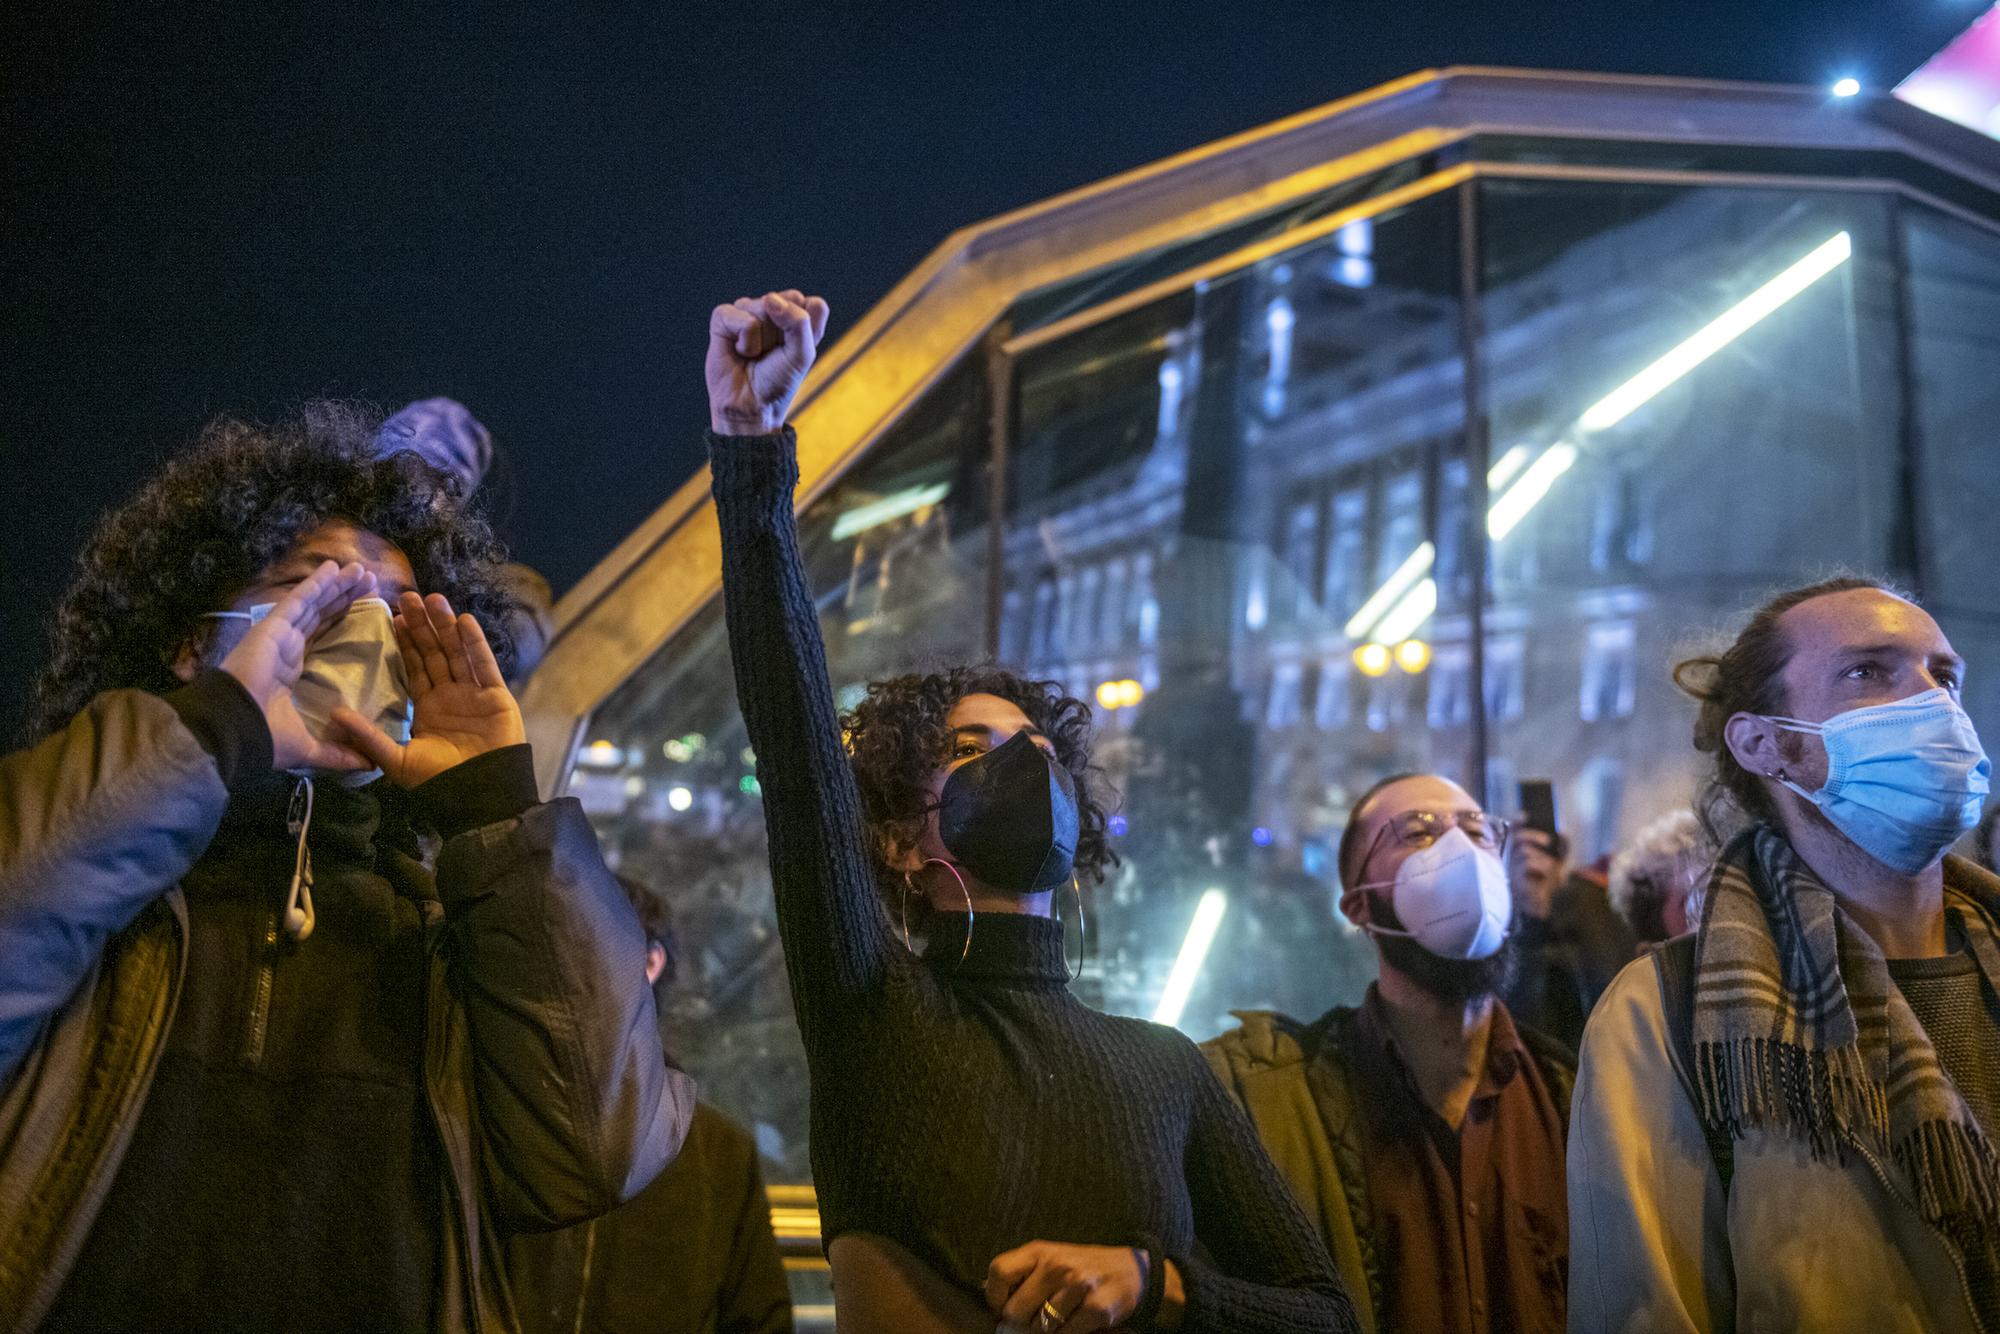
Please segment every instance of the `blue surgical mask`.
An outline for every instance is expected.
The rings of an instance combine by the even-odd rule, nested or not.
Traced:
[[[1828,757],[1826,784],[1812,792],[1783,777],[1786,786],[1815,805],[1843,835],[1882,864],[1904,874],[1914,874],[1932,865],[1958,838],[1976,825],[1989,789],[1991,767],[1972,722],[1947,690],[1937,688],[1893,703],[1847,710],[1819,724],[1777,716],[1764,719],[1786,730],[1820,736]]]

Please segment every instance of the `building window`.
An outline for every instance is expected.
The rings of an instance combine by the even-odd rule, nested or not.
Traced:
[[[1382,541],[1376,553],[1375,587],[1385,583],[1423,541],[1422,478],[1416,473],[1405,473],[1392,478],[1385,490]]]
[[[1518,634],[1489,639],[1486,651],[1483,682],[1487,717],[1496,721],[1515,721],[1522,716],[1525,700],[1524,671],[1524,640]]]
[[[1151,648],[1158,642],[1159,608],[1153,589],[1152,574],[1153,562],[1151,554],[1142,552],[1135,558],[1130,595],[1133,601],[1133,613],[1137,620],[1139,641],[1142,647]]]
[[[1579,695],[1579,715],[1586,722],[1630,716],[1634,708],[1636,684],[1635,629],[1631,620],[1591,625],[1587,631]]]
[[[1073,575],[1065,574],[1058,580],[1054,621],[1055,628],[1049,648],[1051,657],[1057,660],[1068,659],[1074,652],[1074,613],[1076,602],[1076,581]]]
[[[1428,672],[1429,691],[1427,709],[1427,721],[1432,728],[1439,729],[1463,726],[1471,722],[1470,669],[1470,647],[1462,645],[1440,645],[1435,648]]]
[[[1024,597],[1021,591],[1017,588],[1008,590],[1004,596],[1000,627],[1000,640],[998,656],[1003,663],[1020,663],[1021,651],[1028,627],[1023,624]]]
[[[1621,468],[1609,472],[1599,490],[1593,511],[1589,557],[1592,569],[1599,572],[1614,572],[1644,563],[1651,555],[1650,531],[1644,520],[1640,480],[1634,472]]]
[[[1332,501],[1328,559],[1324,583],[1323,601],[1329,616],[1341,622],[1357,608],[1361,595],[1358,585],[1362,577],[1366,543],[1367,493],[1359,488],[1338,493]]]
[[[1312,501],[1293,504],[1288,516],[1283,553],[1284,562],[1295,579],[1294,614],[1303,617],[1312,609],[1315,589],[1314,567],[1318,534],[1318,505]]]
[[[1028,650],[1030,660],[1037,663],[1047,662],[1053,655],[1052,643],[1057,602],[1057,592],[1053,579],[1045,577],[1038,582],[1035,592]]]
[[[1268,337],[1268,359],[1263,395],[1263,410],[1268,417],[1275,418],[1282,416],[1286,406],[1286,389],[1290,374],[1296,314],[1290,300],[1281,293],[1267,304],[1265,321]],[[1272,274],[1274,284],[1290,281],[1290,270],[1282,266]]]
[[[1383,732],[1399,726],[1406,720],[1409,694],[1408,678],[1399,672],[1392,672],[1369,680],[1366,719],[1369,730]]]
[[[1583,856],[1595,858],[1613,849],[1616,845],[1623,793],[1622,768],[1618,760],[1605,756],[1597,756],[1584,765],[1578,781]]]
[[[1351,690],[1348,660],[1343,656],[1324,659],[1320,670],[1315,702],[1314,717],[1316,726],[1323,730],[1337,730],[1347,726],[1351,716]]]
[[[1511,820],[1521,806],[1517,765],[1510,757],[1488,756],[1485,766],[1486,790],[1484,804],[1486,810]]]
[[[1303,674],[1302,664],[1295,662],[1282,662],[1274,665],[1271,674],[1271,684],[1266,713],[1266,727],[1273,731],[1295,726],[1301,719],[1301,690]]]
[[[1101,580],[1101,571],[1094,566],[1084,570],[1079,581],[1078,601],[1071,624],[1071,635],[1069,641],[1072,653],[1084,653],[1096,648],[1098,593]]]
[[[1106,569],[1100,604],[1100,622],[1097,633],[1098,643],[1108,649],[1122,648],[1125,632],[1127,605],[1127,566],[1125,560],[1112,561]]]
[[[1435,566],[1441,589],[1455,589],[1464,574],[1463,558],[1468,496],[1468,469],[1465,459],[1453,458],[1445,461],[1442,467]]]

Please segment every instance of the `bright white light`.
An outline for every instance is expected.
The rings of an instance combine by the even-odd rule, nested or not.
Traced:
[[[1343,285],[1354,288],[1366,288],[1372,286],[1376,274],[1372,260],[1361,256],[1341,256],[1333,268],[1334,279]]]
[[[676,785],[669,790],[667,796],[667,802],[671,809],[677,812],[684,812],[691,808],[695,796],[690,788]]]
[[[1221,889],[1211,888],[1201,896],[1187,934],[1152,1017],[1153,1022],[1171,1026],[1177,1025],[1227,909],[1227,896]]]
[[[1495,542],[1507,536],[1546,494],[1557,478],[1571,467],[1579,453],[1575,445],[1559,441],[1539,456],[1514,485],[1490,507],[1488,517],[1488,534]]]
[[[1831,90],[1834,97],[1847,98],[1855,96],[1861,91],[1861,85],[1858,79],[1851,77],[1844,77],[1837,80],[1832,86]]]
[[[944,499],[950,491],[950,483],[939,483],[933,485],[912,487],[847,511],[839,516],[832,531],[833,540],[839,541],[935,504]]]
[[[1844,231],[1834,235],[1609,394],[1585,412],[1579,422],[1585,430],[1598,431],[1614,426],[1849,258],[1853,250],[1850,234]]]
[[[1435,558],[1435,547],[1427,541],[1420,544],[1346,623],[1342,631],[1349,640],[1360,640],[1375,623],[1415,582],[1429,572]]]
[[[1438,590],[1435,580],[1425,579],[1409,591],[1381,621],[1370,636],[1371,642],[1386,645],[1398,643],[1409,638],[1435,610],[1438,598]]]
[[[1487,481],[1489,492],[1496,491],[1515,475],[1528,460],[1530,453],[1529,447],[1524,444],[1517,444],[1509,449],[1490,467]]]

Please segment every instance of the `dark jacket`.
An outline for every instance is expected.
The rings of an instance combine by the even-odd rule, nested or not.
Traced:
[[[699,1105],[678,1158],[637,1198],[602,1218],[560,1232],[519,1236],[508,1248],[513,1287],[526,1334],[570,1334],[581,1329],[603,1334],[791,1334],[793,1323],[788,1284],[777,1247],[754,1140],[746,1131],[705,1103]]]
[[[1255,1125],[1266,1150],[1307,1211],[1338,1266],[1365,1331],[1380,1328],[1385,1268],[1374,1247],[1374,1229],[1364,1161],[1361,1092],[1353,1086],[1348,1062],[1341,1056],[1350,1046],[1356,1009],[1340,1006],[1307,1024],[1273,1012],[1236,1011],[1241,1026],[1202,1045],[1210,1065]],[[1558,1043],[1523,1026],[1519,1032],[1565,1122],[1575,1081],[1575,1059]],[[1324,1078],[1308,1081],[1308,1069],[1323,1052],[1333,1057],[1316,1064]]]
[[[1634,931],[1611,904],[1604,884],[1590,875],[1573,872],[1554,893],[1548,918],[1520,917],[1515,941],[1519,953],[1513,981],[1502,998],[1519,1024],[1559,1041],[1573,1052],[1580,1046],[1585,1021],[1611,982],[1638,951]]]
[[[234,782],[270,770],[272,748],[260,716],[233,680],[213,672],[166,699],[127,689],[99,695],[69,725],[32,748],[0,758],[0,1072],[0,1330],[31,1330],[60,1290],[117,1172],[175,1015],[182,984],[188,918],[178,882],[215,836]],[[643,1189],[673,1155],[692,1115],[692,1082],[662,1061],[652,997],[628,962],[644,950],[639,928],[575,802],[550,802],[448,838],[436,862],[437,900],[427,904],[426,1092],[447,1174],[436,1325],[444,1331],[495,1331],[515,1328],[499,1247],[508,1229],[566,1226],[604,1212]]]

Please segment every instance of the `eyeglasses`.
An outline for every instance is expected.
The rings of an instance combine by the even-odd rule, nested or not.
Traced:
[[[1384,838],[1393,837],[1406,849],[1419,850],[1433,845],[1455,825],[1476,845],[1498,854],[1505,846],[1512,827],[1508,821],[1475,810],[1444,813],[1426,810],[1411,810],[1391,817],[1378,832],[1369,850],[1370,857]]]

